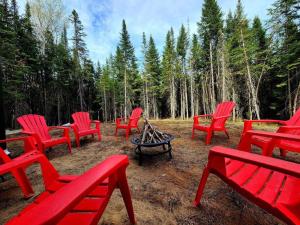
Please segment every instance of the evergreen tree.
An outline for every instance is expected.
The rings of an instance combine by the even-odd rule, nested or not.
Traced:
[[[272,73],[275,77],[274,83],[276,86],[273,93],[275,97],[274,102],[271,106],[271,109],[275,109],[274,112],[279,112],[283,105],[287,106],[285,111],[290,117],[296,109],[299,102],[298,98],[299,88],[299,76],[298,72],[300,67],[300,42],[299,19],[299,1],[295,0],[276,0],[269,12],[271,16],[270,23],[273,40],[273,51],[276,52],[272,66]],[[295,91],[295,96],[292,95]]]
[[[175,42],[173,29],[171,27],[171,30],[167,32],[164,49],[163,51],[162,64],[162,85],[161,90],[163,94],[168,96],[168,100],[170,113],[169,113],[172,119],[175,119],[176,115],[177,103],[176,99],[177,95],[176,86],[176,75],[175,73],[176,59]]]
[[[151,102],[150,112],[151,110],[153,118],[158,118],[160,114],[161,113],[157,110],[159,109],[160,95],[161,74],[160,61],[158,51],[156,48],[154,40],[151,34],[148,43],[148,45],[145,57],[145,72],[147,75],[149,87],[149,91],[151,96],[150,102]]]
[[[128,110],[133,106],[139,104],[140,100],[140,91],[141,93],[140,87],[141,81],[139,75],[138,76],[137,60],[135,55],[133,46],[130,40],[130,36],[128,32],[125,20],[122,20],[122,29],[120,35],[119,52],[120,50],[121,55],[117,55],[122,57],[121,61],[122,63],[123,74],[124,98],[124,115],[127,116]]]
[[[79,16],[75,9],[72,11],[71,20],[72,25],[73,23],[74,33],[72,38],[73,44],[73,71],[78,83],[78,91],[80,103],[80,110],[83,111],[85,107],[84,94],[84,86],[82,72],[82,68],[81,66],[86,58],[87,53],[86,44],[84,41],[84,37],[87,35],[84,32],[83,26],[79,18]]]

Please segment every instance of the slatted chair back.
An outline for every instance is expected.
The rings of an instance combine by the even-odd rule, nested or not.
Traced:
[[[46,140],[50,140],[51,138],[50,133],[49,135],[48,127],[45,120],[44,116],[33,114],[27,114],[29,115],[24,115],[17,118],[18,123],[22,126],[23,131],[26,132],[34,133],[39,136],[39,137],[42,141]]]
[[[129,122],[129,126],[134,127],[136,127],[143,111],[142,108],[136,108],[132,111]]]
[[[226,101],[228,102],[223,102],[217,105],[215,112],[213,115],[214,122],[213,125],[215,127],[224,127],[226,121],[230,116],[232,112],[234,107],[235,107],[235,103],[231,101]],[[218,118],[221,117],[223,118]]]
[[[90,116],[88,112],[77,112],[72,114],[72,117],[79,130],[89,130],[91,126],[91,121]]]

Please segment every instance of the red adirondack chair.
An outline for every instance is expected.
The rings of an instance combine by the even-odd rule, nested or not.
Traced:
[[[94,133],[98,135],[98,139],[100,142],[101,138],[100,125],[100,121],[96,120],[91,120],[88,112],[77,112],[72,114],[72,119],[73,117],[74,123],[70,126],[73,128],[76,140],[77,146],[78,147],[80,147],[80,137],[91,135],[94,137]],[[95,124],[95,128],[94,129],[91,125],[94,123]]]
[[[229,135],[226,129],[225,125],[227,120],[231,115],[232,111],[235,106],[234,102],[229,101],[227,102],[223,102],[217,105],[215,113],[213,114],[198,115],[194,116],[194,121],[192,131],[192,138],[194,138],[195,134],[195,130],[198,130],[203,131],[207,133],[206,140],[206,145],[210,144],[211,143],[211,139],[215,131],[224,131],[227,137],[229,138]],[[209,126],[201,125],[200,126],[199,117],[212,117],[212,120],[210,125]]]
[[[43,175],[45,187],[45,192],[41,193],[35,200],[26,207],[16,216],[9,221],[6,225],[46,225],[50,224],[69,225],[97,225],[104,211],[115,188],[119,188],[121,192],[127,211],[131,223],[135,225],[135,221],[130,192],[127,181],[125,170],[129,163],[127,155],[116,155],[110,157],[101,163],[97,165],[80,176],[69,175],[61,176],[58,173],[44,155],[43,169],[44,167]]]
[[[281,156],[285,157],[287,151],[291,151],[300,152],[300,144],[292,141],[282,140],[276,141],[273,139],[269,137],[259,136],[254,136],[251,136],[249,140],[248,140],[251,144],[261,148],[262,150],[262,155],[266,155],[271,156],[275,147],[276,147],[280,148]],[[247,131],[251,130],[253,129],[252,125],[254,124],[252,123],[276,123],[281,125],[283,126],[279,127],[276,133],[283,133],[296,134],[300,135],[300,107],[290,119],[285,121],[283,120],[245,120],[244,123],[244,128],[241,137],[240,141],[242,140]]]
[[[199,205],[207,179],[210,173],[215,174],[243,196],[257,205],[285,222],[289,224],[300,224],[300,196],[299,192],[300,178],[300,165],[295,163],[242,151],[220,147],[214,147],[209,151],[208,163],[203,172],[199,185],[194,203],[196,206]],[[277,134],[266,132],[249,131],[246,135],[256,135],[278,139],[285,139],[300,142],[300,137],[295,135],[285,134]]]
[[[46,123],[45,119],[43,116],[30,114],[28,115],[24,115],[20,117],[17,118],[18,123],[22,126],[22,133],[30,135],[34,137],[39,150],[43,152],[48,148],[61,144],[66,143],[68,146],[69,151],[71,154],[71,144],[69,134],[69,128],[60,126],[54,126],[48,127]],[[60,129],[64,131],[63,136],[61,137],[56,138],[52,138],[49,132],[49,131],[55,129]]]
[[[2,148],[0,146],[0,175],[3,175],[7,173],[11,173],[13,175],[21,189],[25,198],[29,198],[29,197],[33,196],[34,192],[28,179],[25,172],[25,168],[35,163],[40,161],[40,159],[39,155],[41,155],[37,150],[34,145],[34,143],[31,139],[33,138],[31,137],[20,137],[16,138],[13,138],[4,140],[0,140],[0,143],[8,142],[23,141],[24,141],[24,148],[26,153],[20,156],[13,159],[12,159],[8,156],[6,154]]]
[[[116,119],[116,123],[115,136],[117,136],[118,129],[125,129],[126,131],[126,139],[128,139],[130,133],[132,128],[135,128],[140,132],[138,125],[138,122],[141,116],[143,111],[142,108],[135,108],[132,112],[132,113],[129,119],[127,124],[121,123],[124,118],[118,118]]]

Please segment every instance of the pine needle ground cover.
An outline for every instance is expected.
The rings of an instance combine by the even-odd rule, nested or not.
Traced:
[[[97,164],[112,154],[127,154],[131,160],[127,173],[128,180],[131,190],[135,214],[137,219],[137,224],[157,225],[162,224],[180,224],[184,225],[201,224],[260,224],[264,225],[271,224],[283,224],[275,218],[261,209],[247,201],[216,177],[210,175],[205,191],[201,207],[195,208],[192,204],[203,168],[207,161],[208,151],[212,145],[221,145],[234,148],[238,143],[242,128],[242,123],[228,122],[228,128],[230,136],[229,140],[221,133],[217,133],[210,146],[204,146],[203,133],[196,133],[196,138],[191,141],[191,131],[192,121],[159,120],[161,121],[150,121],[154,126],[158,126],[160,130],[174,135],[176,139],[172,142],[173,150],[173,158],[170,162],[167,155],[144,159],[142,167],[138,165],[138,161],[134,153],[134,147],[129,140],[125,141],[124,134],[120,132],[120,136],[114,138],[114,124],[103,124],[102,129],[103,137],[100,143],[89,138],[83,139],[81,148],[76,148],[73,142],[73,155],[68,154],[66,146],[55,147],[47,153],[48,157],[61,174],[80,174]],[[14,180],[9,176],[5,176],[5,181],[0,183],[0,205],[1,211],[0,224],[4,224],[10,218],[15,215],[33,199],[23,200],[21,192]],[[119,192],[117,190],[113,195],[108,207],[99,224],[130,224]],[[42,179],[38,166],[32,166],[27,172],[36,194],[43,191]],[[300,155],[295,153],[288,153],[287,160],[300,163]],[[259,129],[274,130],[272,126],[263,127]],[[21,146],[14,145],[9,148],[17,150]],[[275,157],[279,157],[279,153],[275,150]]]

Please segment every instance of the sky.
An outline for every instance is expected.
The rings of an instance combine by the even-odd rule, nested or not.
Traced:
[[[95,63],[99,60],[102,65],[108,56],[114,53],[120,37],[122,19],[125,19],[132,43],[135,48],[136,54],[139,60],[141,57],[141,50],[142,34],[144,31],[148,38],[151,33],[155,41],[157,47],[160,53],[162,52],[165,40],[165,35],[172,26],[177,36],[181,24],[189,25],[190,34],[197,32],[197,22],[200,22],[202,5],[204,0],[63,0],[66,15],[70,15],[73,8],[77,11],[82,22],[87,36],[85,39],[90,57]],[[263,21],[267,19],[268,9],[275,0],[244,0],[243,4],[245,12],[248,18],[251,19],[255,16],[259,16]],[[225,16],[229,11],[234,11],[236,6],[237,0],[217,0]],[[26,0],[19,0],[20,13],[24,12],[24,7]]]

